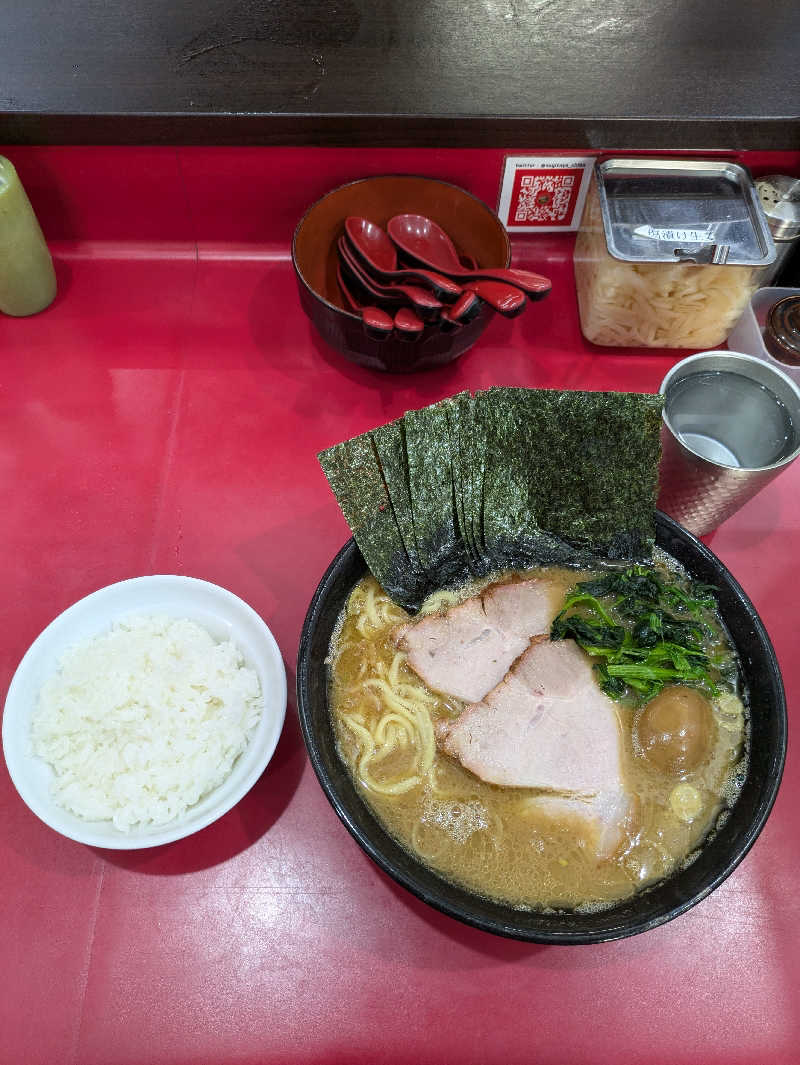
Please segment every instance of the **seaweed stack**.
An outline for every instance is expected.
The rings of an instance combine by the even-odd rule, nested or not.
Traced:
[[[318,458],[370,570],[393,599],[412,611],[433,591],[502,570],[545,564],[590,565],[604,559],[641,559],[650,555],[654,541],[654,515],[660,447],[661,396],[650,394],[570,391],[497,387],[475,393],[463,392],[321,452]]]

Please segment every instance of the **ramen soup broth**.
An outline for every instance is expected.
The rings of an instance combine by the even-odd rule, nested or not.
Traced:
[[[330,654],[332,718],[340,754],[362,796],[390,834],[421,861],[441,875],[485,897],[523,908],[587,909],[608,906],[661,879],[692,859],[722,811],[734,802],[745,775],[746,720],[742,703],[730,693],[711,701],[715,727],[710,752],[700,765],[678,775],[660,770],[644,755],[636,739],[642,708],[615,702],[621,725],[625,784],[636,805],[635,829],[617,855],[602,861],[580,821],[556,821],[531,808],[530,799],[541,791],[487,784],[435,747],[435,721],[459,715],[465,704],[430,691],[406,662],[391,636],[409,616],[387,597],[369,574],[353,590],[334,636]],[[545,577],[551,584],[555,613],[576,581],[597,576],[568,569],[527,570],[522,576]],[[423,612],[440,610],[483,589],[486,580],[455,593],[439,592],[423,605]],[[721,626],[717,641],[725,641]]]

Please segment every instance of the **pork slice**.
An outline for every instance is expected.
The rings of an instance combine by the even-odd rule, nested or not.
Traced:
[[[489,585],[481,594],[470,598],[441,614],[427,616],[403,626],[396,634],[397,645],[406,652],[409,664],[430,689],[470,702],[478,702],[501,681],[514,661],[526,650],[532,638],[547,633],[558,608],[552,587],[545,581],[533,579],[509,583]]]
[[[476,776],[495,785],[536,789],[543,793],[524,800],[526,811],[577,826],[601,860],[618,853],[634,829],[636,804],[625,788],[621,725],[615,704],[598,687],[588,658],[573,640],[533,642],[504,678],[484,699],[466,708],[455,721],[440,721],[435,729],[440,746]]]
[[[535,795],[523,800],[522,814],[537,816],[566,825],[582,837],[600,859],[607,859],[622,851],[635,834],[639,818],[638,801],[623,791],[600,793],[589,798],[566,796],[550,793]]]
[[[532,643],[501,682],[479,702],[467,707],[456,721],[440,721],[435,728],[440,746],[481,779],[500,786],[532,788],[541,793],[523,799],[523,812],[563,823],[582,835],[601,861],[619,853],[634,834],[638,818],[636,799],[625,788],[621,725],[616,707],[598,687],[589,659],[574,641],[545,641]]]
[[[588,658],[572,640],[533,643],[500,683],[483,700],[467,707],[457,719],[438,723],[437,734],[441,747],[484,781],[503,786],[534,788],[589,797],[605,792],[623,791],[621,727],[614,703],[598,688]]]

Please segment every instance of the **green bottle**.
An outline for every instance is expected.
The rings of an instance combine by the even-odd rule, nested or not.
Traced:
[[[34,314],[49,306],[56,294],[56,279],[51,257],[41,230],[26,193],[12,164],[7,158],[0,156],[0,311],[11,316],[26,316]]]

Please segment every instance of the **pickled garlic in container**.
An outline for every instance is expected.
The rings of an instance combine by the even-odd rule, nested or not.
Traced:
[[[742,167],[727,162],[623,159],[606,161],[596,167],[575,245],[574,264],[581,328],[586,339],[607,346],[638,347],[713,348],[724,342],[756,289],[764,266],[775,257],[774,246],[750,176]]]

